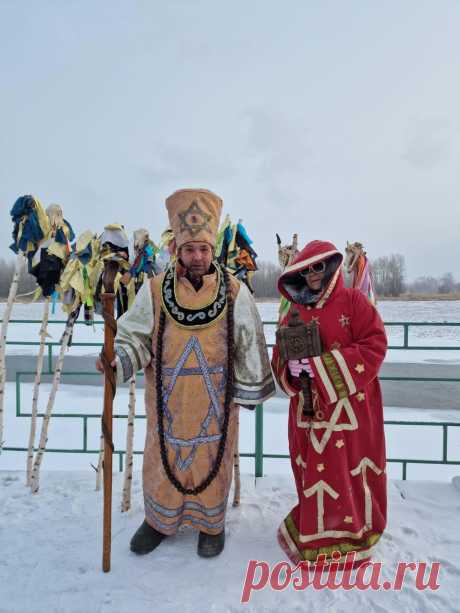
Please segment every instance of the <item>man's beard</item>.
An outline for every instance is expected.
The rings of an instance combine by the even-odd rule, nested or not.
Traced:
[[[186,272],[185,276],[186,276],[196,290],[198,290],[202,287],[203,283],[203,277],[211,271],[212,263],[208,269],[206,266],[194,266],[186,267],[181,259],[179,258],[180,264],[185,268]]]

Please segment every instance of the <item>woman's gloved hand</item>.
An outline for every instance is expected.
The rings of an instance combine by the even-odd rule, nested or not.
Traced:
[[[299,377],[302,371],[307,372],[311,378],[314,378],[314,373],[312,368],[310,365],[308,358],[304,358],[300,360],[288,360],[288,367],[289,371],[293,377]]]

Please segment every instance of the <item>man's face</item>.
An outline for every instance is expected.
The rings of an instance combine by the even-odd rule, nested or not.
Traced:
[[[194,276],[202,276],[208,273],[213,259],[213,253],[212,248],[207,242],[200,242],[196,241],[185,243],[180,249],[179,255],[183,264],[189,273]]]

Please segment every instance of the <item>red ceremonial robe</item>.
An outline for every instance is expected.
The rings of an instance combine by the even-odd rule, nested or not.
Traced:
[[[289,422],[289,448],[299,501],[280,526],[278,539],[284,551],[295,565],[302,561],[331,560],[331,552],[340,552],[342,564],[347,553],[355,552],[355,561],[364,561],[370,557],[370,551],[380,538],[386,526],[387,501],[386,496],[385,449],[382,396],[377,375],[386,353],[387,341],[383,323],[376,309],[358,289],[345,289],[341,269],[342,257],[333,244],[314,240],[300,252],[279,279],[278,289],[291,302],[302,302],[302,289],[307,285],[298,273],[314,262],[326,260],[325,287],[318,301],[311,305],[296,304],[303,321],[317,320],[324,349],[322,355],[308,359],[313,369],[312,392],[315,415],[311,420],[302,415],[303,398],[298,379],[292,377],[286,364],[281,364],[278,347],[274,348],[272,365],[279,384],[290,397]],[[286,325],[290,316],[289,312],[279,325]]]

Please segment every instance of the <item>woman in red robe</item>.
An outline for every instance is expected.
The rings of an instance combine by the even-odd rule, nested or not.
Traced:
[[[305,323],[316,321],[319,326],[323,353],[316,357],[282,363],[278,345],[274,349],[272,365],[279,384],[290,399],[289,422],[289,448],[298,496],[298,503],[280,525],[278,536],[280,544],[293,563],[330,561],[334,551],[334,561],[344,564],[347,553],[354,552],[355,565],[368,560],[372,548],[379,540],[385,528],[387,509],[383,409],[380,385],[377,376],[386,353],[387,341],[383,323],[376,309],[358,289],[345,289],[341,267],[343,257],[332,243],[314,240],[308,244],[285,270],[279,279],[278,288],[291,304],[291,308],[279,325],[287,325],[295,305]],[[302,369],[310,375],[314,416],[306,417],[303,412],[304,400],[299,378]]]

